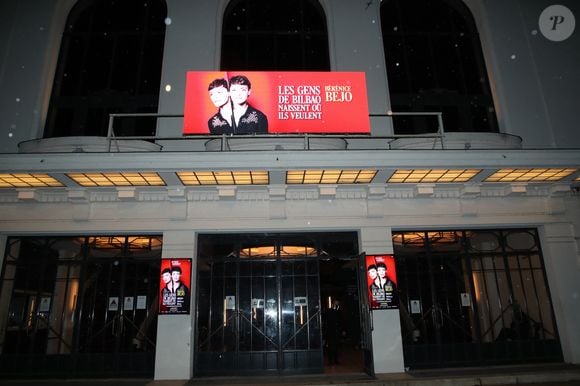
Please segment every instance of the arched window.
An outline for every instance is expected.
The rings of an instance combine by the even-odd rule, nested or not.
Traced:
[[[324,11],[317,0],[234,0],[229,3],[224,15],[221,56],[221,70],[319,70],[330,70],[327,28]]]
[[[498,125],[478,33],[472,15],[461,0],[384,0],[381,6],[381,22],[384,48],[391,101],[391,111],[396,112],[442,112],[445,132],[498,132]],[[436,119],[426,119],[420,117],[394,116],[395,134],[409,134],[435,132],[437,127]]]
[[[164,0],[107,0],[103,1],[79,0],[69,14],[62,38],[58,63],[43,137],[74,136],[103,136],[107,134],[109,113],[151,113],[157,111],[167,10]],[[154,135],[156,125],[155,120],[147,118],[121,120],[115,124],[115,134],[120,135]]]

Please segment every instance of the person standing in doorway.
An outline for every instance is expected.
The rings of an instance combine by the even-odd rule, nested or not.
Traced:
[[[327,353],[328,359],[328,363],[331,365],[339,364],[338,358],[339,344],[342,328],[342,312],[340,302],[336,299],[332,302],[332,307],[328,310],[326,318],[326,324],[325,328],[326,332]]]

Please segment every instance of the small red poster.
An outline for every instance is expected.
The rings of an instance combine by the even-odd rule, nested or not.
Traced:
[[[367,282],[368,293],[371,309],[395,309],[399,307],[399,299],[397,287],[397,283],[395,263],[393,255],[366,255]]]
[[[370,134],[370,129],[365,72],[275,72],[239,71],[187,71],[186,81],[183,134],[222,135],[285,133],[345,133]]]
[[[160,284],[159,307],[159,314],[190,314],[190,303],[191,299],[190,295],[191,281],[191,271],[192,259],[188,258],[165,258],[161,260]]]

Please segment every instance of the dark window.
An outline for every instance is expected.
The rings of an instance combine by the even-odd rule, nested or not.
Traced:
[[[330,69],[326,20],[321,5],[315,0],[236,0],[230,2],[224,14],[221,59],[221,69],[226,70],[301,70],[324,71]]]
[[[0,372],[3,378],[60,378],[69,377],[84,378],[98,375],[104,377],[152,377],[154,369],[162,237],[158,236],[47,236],[25,236],[7,238],[3,268],[0,280],[0,340],[2,344],[0,355]]]
[[[69,14],[62,37],[60,54],[49,107],[44,137],[73,136],[103,136],[107,134],[109,113],[153,113],[157,111],[165,30],[166,6],[164,0],[140,0],[106,1],[80,0]],[[115,128],[115,135],[155,135],[155,119],[137,124],[135,120],[125,118]]]
[[[498,132],[498,125],[478,33],[471,13],[460,0],[385,0],[381,6],[381,22],[391,101],[392,112],[442,112],[444,131],[449,132]],[[426,119],[422,117],[394,116],[395,134],[413,134],[433,132],[437,131],[437,123],[434,117]]]
[[[470,366],[562,361],[562,354],[537,229],[506,229],[500,230],[415,231],[393,233],[393,245],[396,260],[405,366],[412,368]]]
[[[267,374],[314,373],[323,371],[323,327],[326,316],[323,312],[327,297],[341,299],[349,311],[350,322],[344,329],[350,331],[340,343],[348,346],[347,335],[358,345],[360,331],[358,327],[356,280],[355,263],[358,256],[358,234],[354,232],[330,232],[326,233],[305,233],[203,234],[198,237],[196,334],[195,372],[199,375]],[[356,354],[349,357],[356,364]]]

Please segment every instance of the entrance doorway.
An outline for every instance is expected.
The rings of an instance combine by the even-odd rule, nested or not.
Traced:
[[[344,324],[342,325],[340,346],[345,364],[354,358],[361,363],[359,371],[363,371],[362,359],[356,359],[356,351],[360,346],[360,328],[358,324],[358,296],[356,268],[358,246],[356,233],[334,233],[284,234],[199,235],[197,319],[196,328],[195,375],[272,374],[293,374],[324,373],[326,369],[325,326],[329,297],[341,300],[344,306]]]
[[[324,348],[324,373],[329,374],[360,373],[365,372],[363,344],[363,331],[361,327],[361,316],[360,297],[365,295],[365,293],[359,295],[358,270],[358,264],[359,256],[340,259],[329,259],[320,261],[321,293],[323,305],[323,327],[325,343]],[[334,307],[339,309],[334,313],[338,315],[338,335],[334,336],[334,318],[326,317]],[[333,363],[331,349],[337,336],[337,363]],[[333,306],[335,301],[339,302],[337,307]]]
[[[160,237],[146,236],[88,237],[9,237],[2,279],[0,318],[1,336],[0,373],[6,378],[37,377],[153,377],[159,283],[159,271],[162,241]]]
[[[507,230],[430,231],[426,232],[393,232],[393,240],[399,281],[401,324],[405,366],[414,369],[422,368],[509,364],[562,361],[562,355],[545,272],[538,234],[535,229],[515,229]]]

